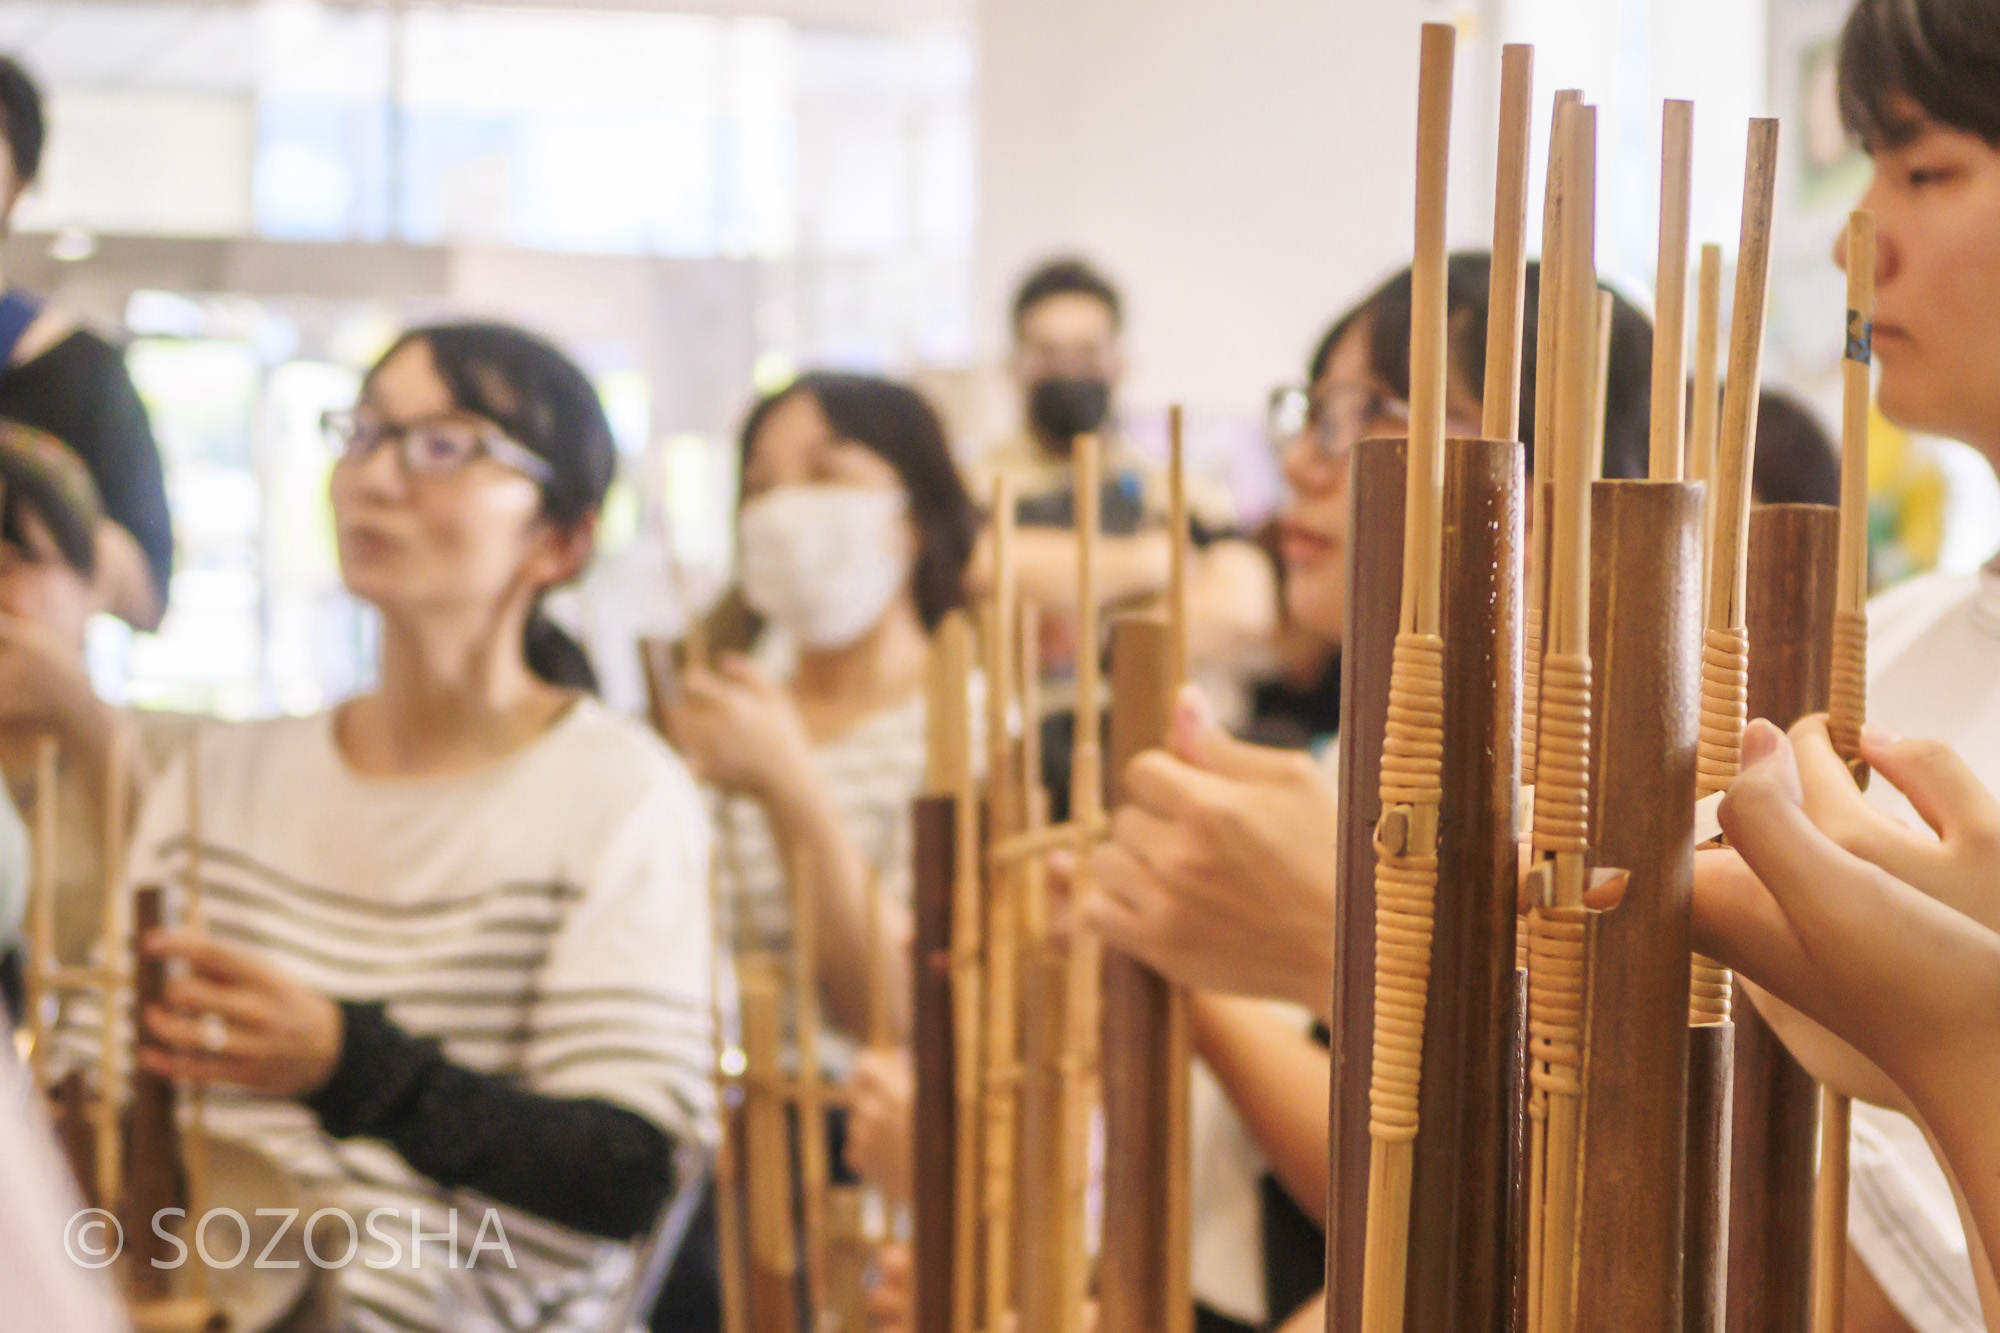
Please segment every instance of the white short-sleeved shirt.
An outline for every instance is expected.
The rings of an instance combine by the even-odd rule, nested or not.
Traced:
[[[523,751],[471,773],[438,778],[376,780],[355,775],[338,752],[331,713],[222,730],[201,743],[200,841],[206,927],[219,939],[254,950],[319,992],[338,999],[384,1002],[390,1018],[411,1034],[438,1039],[449,1059],[476,1071],[504,1074],[548,1096],[601,1098],[631,1109],[675,1136],[709,1136],[713,1122],[707,827],[696,789],[679,760],[642,728],[585,699]],[[594,1330],[630,1266],[630,1249],[499,1206],[513,1264],[493,1248],[466,1264],[491,1202],[426,1180],[384,1142],[330,1139],[299,1103],[212,1090],[208,1121],[213,1132],[248,1142],[288,1168],[318,1205],[347,1211],[360,1228],[361,1257],[337,1269],[342,1330]],[[170,768],[148,798],[133,847],[132,883],[180,884],[186,863],[188,808],[185,759]],[[395,1267],[369,1265],[388,1249],[364,1222],[374,1208],[398,1213],[375,1228],[399,1239]],[[451,1210],[457,1210],[456,1268],[444,1235]],[[417,1209],[426,1238],[420,1263],[410,1238]]]
[[[1927,576],[1899,586],[1870,602],[1869,719],[1905,737],[1939,739],[1951,745],[1989,789],[2000,791],[2000,558],[1974,576]],[[1850,1160],[1850,1239],[1885,1292],[1918,1333],[1978,1333],[1985,1328],[1965,1238],[1950,1189],[1921,1132],[1900,1114],[1857,1103]],[[1869,801],[1917,828],[1925,827],[1905,798],[1884,780],[1870,785]]]

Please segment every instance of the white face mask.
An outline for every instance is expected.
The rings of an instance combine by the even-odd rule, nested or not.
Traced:
[[[907,582],[912,564],[903,521],[908,505],[904,491],[836,485],[788,485],[773,488],[743,505],[739,515],[741,587],[750,606],[792,636],[801,648],[825,650],[849,645],[873,626]]]

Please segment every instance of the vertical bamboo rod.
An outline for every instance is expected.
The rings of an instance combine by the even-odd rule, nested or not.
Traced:
[[[186,779],[186,855],[183,884],[184,899],[183,920],[192,929],[205,931],[204,870],[204,830],[201,795],[201,733],[198,727],[189,737],[185,757]],[[181,1137],[183,1164],[186,1177],[188,1215],[199,1222],[207,1213],[209,1171],[206,1130],[206,1084],[192,1080],[185,1087],[186,1123]],[[209,1288],[208,1266],[204,1261],[192,1264],[195,1295],[205,1298]]]
[[[1719,245],[1705,244],[1701,247],[1698,273],[1694,363],[1687,448],[1686,473],[1690,479],[1706,483],[1703,524],[1704,608],[1707,604],[1708,565],[1711,557],[1714,504],[1714,481],[1720,389],[1718,355],[1722,253]]]
[[[57,812],[57,750],[54,738],[46,735],[37,738],[34,796],[35,815],[32,876],[33,899],[28,915],[31,946],[25,978],[25,997],[30,1016],[31,1064],[37,1086],[47,1092],[50,1027],[48,1011],[52,996],[47,979],[57,967],[54,916]]]
[[[1375,1029],[1371,1094],[1371,1149],[1362,1322],[1364,1333],[1399,1333],[1404,1325],[1414,1140],[1417,1134],[1423,1031],[1435,910],[1444,692],[1440,622],[1445,386],[1447,374],[1445,222],[1455,31],[1449,24],[1425,24],[1421,44],[1417,146],[1416,230],[1412,276],[1411,401],[1403,582],[1381,782],[1383,814],[1377,827]]]
[[[1165,1040],[1168,1057],[1166,1168],[1167,1175],[1166,1258],[1166,1304],[1168,1320],[1164,1333],[1188,1333],[1193,1316],[1192,1267],[1192,1153],[1191,1092],[1192,1051],[1188,992],[1176,985],[1168,990]],[[1190,678],[1188,587],[1187,567],[1192,541],[1186,478],[1186,455],[1181,408],[1177,404],[1172,411],[1169,469],[1170,566],[1174,574],[1168,589],[1168,717],[1179,692]]]
[[[794,856],[787,868],[793,918],[792,945],[792,983],[795,994],[795,1044],[798,1060],[795,1103],[799,1149],[801,1216],[805,1255],[807,1304],[816,1321],[828,1307],[827,1194],[829,1179],[824,1086],[820,1058],[821,1030],[820,1000],[817,978],[817,895],[804,856]]]
[[[1530,956],[1533,1136],[1530,1193],[1529,1317],[1535,1333],[1567,1333],[1574,1328],[1582,1102],[1589,1078],[1581,1032],[1589,961],[1582,896],[1587,870],[1591,757],[1590,565],[1591,383],[1602,322],[1594,270],[1596,133],[1594,108],[1579,106],[1564,113],[1570,183],[1564,194],[1563,295],[1558,343],[1557,420],[1541,731],[1533,842],[1542,873],[1530,916]]]
[[[1522,711],[1521,772],[1524,785],[1533,785],[1538,761],[1540,683],[1544,645],[1548,526],[1544,512],[1545,494],[1553,465],[1555,427],[1556,331],[1560,321],[1560,265],[1556,261],[1562,249],[1562,208],[1564,149],[1560,132],[1563,106],[1581,101],[1579,90],[1569,89],[1555,93],[1544,200],[1543,256],[1539,268],[1536,387],[1532,440],[1532,474],[1529,485],[1524,636],[1525,654]],[[1521,935],[1521,966],[1525,966],[1525,931]]]
[[[1753,118],[1749,127],[1736,286],[1710,508],[1711,527],[1697,785],[1701,797],[1725,789],[1737,772],[1748,701],[1748,639],[1745,597],[1755,418],[1768,292],[1771,229],[1777,164],[1778,121]],[[1691,1007],[1700,1021],[1721,1021],[1731,1013],[1733,981],[1728,970],[1697,953],[1691,961]]]
[[[983,1328],[996,1330],[1013,1309],[1015,1143],[1019,1073],[1019,896],[1024,867],[1017,863],[989,869],[984,977],[986,1004],[983,1170]],[[985,647],[988,840],[996,843],[1020,827],[1016,770],[1018,746],[1012,732],[1016,583],[1013,557],[1015,508],[1012,478],[1003,473],[996,481],[992,507],[994,585],[986,608]]]
[[[1685,393],[1685,326],[1688,248],[1690,234],[1694,103],[1670,99],[1664,103],[1659,249],[1656,270],[1656,304],[1650,428],[1650,477],[1655,480],[1681,480],[1683,466]]]
[[[782,1039],[781,990],[777,965],[768,955],[748,955],[740,961],[738,974],[744,1050],[744,1124],[749,1253],[751,1274],[750,1311],[754,1333],[797,1333],[796,1288],[798,1265],[792,1207],[792,1158],[786,1121],[780,1048]]]
[[[1166,596],[1166,611],[1170,632],[1169,641],[1172,658],[1169,671],[1176,688],[1189,679],[1187,604],[1188,514],[1185,475],[1184,411],[1180,403],[1169,406],[1168,515],[1169,541],[1169,574]]]
[[[1606,424],[1610,351],[1616,301],[1610,290],[1598,289],[1595,302],[1588,446],[1591,480],[1602,480],[1604,473]]]
[[[127,1037],[118,1020],[131,952],[118,947],[124,932],[122,869],[127,832],[125,811],[129,764],[126,734],[114,727],[107,750],[102,834],[101,937],[103,943],[99,978],[102,1075],[96,1141],[97,1170],[101,1195],[106,1200],[120,1200],[124,1173],[117,1065]],[[130,1040],[137,1043],[141,1038],[136,1012]]]
[[[1828,716],[1830,736],[1836,750],[1864,785],[1868,774],[1859,753],[1860,730],[1866,718],[1867,579],[1867,481],[1875,253],[1873,214],[1858,209],[1850,215],[1847,233],[1847,305],[1843,363],[1843,418],[1841,496]],[[1820,1151],[1814,1203],[1812,1333],[1841,1333],[1845,1326],[1845,1279],[1851,1107],[1847,1098],[1828,1087],[1820,1088]]]
[[[1532,110],[1534,47],[1524,44],[1507,44],[1502,51],[1498,158],[1481,433],[1488,439],[1520,439],[1519,403],[1525,282],[1525,235],[1529,177],[1529,138]]]
[[[1101,946],[1093,933],[1077,931],[1069,939],[1065,989],[1062,1075],[1063,1261],[1059,1333],[1082,1333],[1089,1285],[1089,1252],[1086,1219],[1089,1179],[1088,1143],[1095,1100]],[[1099,607],[1096,568],[1101,519],[1100,441],[1094,434],[1078,436],[1073,453],[1078,564],[1077,577],[1078,623],[1070,804],[1071,821],[1081,828],[1094,828],[1103,815]],[[1078,902],[1095,888],[1087,847],[1077,860],[1071,899]]]

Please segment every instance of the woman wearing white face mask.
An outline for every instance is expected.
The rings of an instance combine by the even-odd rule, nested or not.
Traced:
[[[716,854],[736,950],[785,953],[791,945],[786,868],[799,867],[813,887],[820,987],[830,1026],[857,1035],[867,1011],[868,879],[877,877],[886,918],[884,972],[893,1020],[900,1025],[909,987],[902,948],[909,898],[909,804],[923,782],[925,727],[923,689],[930,631],[959,602],[978,519],[954,466],[939,419],[922,397],[903,385],[871,377],[812,373],[755,406],[742,431],[740,562],[743,597],[795,649],[796,665],[781,684],[743,658],[724,657],[713,670],[690,669],[667,719],[670,738],[723,800]]]

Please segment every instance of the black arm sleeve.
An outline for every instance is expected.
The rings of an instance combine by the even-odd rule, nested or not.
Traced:
[[[93,465],[108,516],[125,527],[145,555],[162,607],[166,606],[174,553],[169,504],[165,488],[162,461],[147,412],[129,374],[122,352],[107,345],[99,374],[101,391],[94,405],[94,452],[99,461]]]
[[[471,1189],[496,1201],[588,1234],[625,1241],[649,1228],[672,1186],[674,1144],[667,1134],[633,1111],[596,1098],[561,1098],[536,1094],[504,1076],[478,1073],[448,1060],[434,1039],[413,1037],[390,1020],[381,1004],[342,1001],[343,1039],[329,1082],[305,1101],[330,1136],[378,1138],[394,1147],[417,1171],[446,1187]]]

